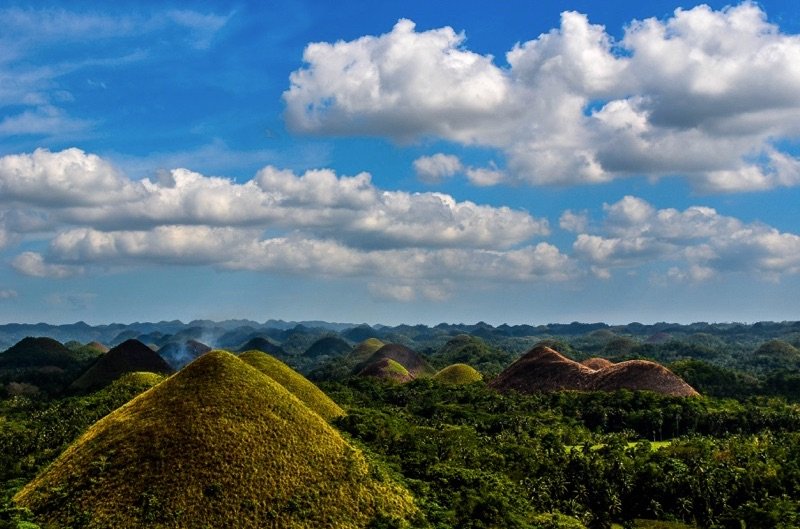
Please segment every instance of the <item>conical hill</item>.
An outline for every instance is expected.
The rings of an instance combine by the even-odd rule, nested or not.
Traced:
[[[468,384],[482,380],[482,375],[472,367],[466,364],[458,363],[445,367],[434,375],[433,379],[446,384],[460,385],[461,384]]]
[[[76,362],[76,356],[68,348],[56,340],[46,337],[26,337],[0,354],[0,368],[15,368],[48,366],[67,367]]]
[[[302,401],[311,409],[327,420],[344,415],[344,411],[320,389],[300,374],[282,362],[261,351],[249,351],[238,356],[244,361],[275,380]]]
[[[411,495],[372,467],[360,450],[348,444],[335,429],[277,382],[228,352],[212,351],[96,423],[55,461],[13,498],[18,505],[31,509],[44,527],[143,528],[234,527],[238,528],[307,529],[316,527],[365,528],[378,521],[399,520],[415,514]]]
[[[388,358],[381,358],[366,365],[358,374],[358,376],[375,378],[403,383],[413,380],[414,378],[404,366],[395,360]]]
[[[104,387],[125,373],[140,371],[164,374],[169,374],[174,371],[165,360],[154,351],[136,339],[130,339],[113,348],[101,357],[82,375],[72,384],[71,389],[79,391],[90,391]]]
[[[671,396],[689,397],[699,395],[697,391],[679,377],[663,366],[654,362],[642,360],[630,360],[613,365],[597,371],[594,377],[594,389],[608,391],[623,389],[634,390],[648,390]]]
[[[351,362],[357,364],[364,362],[369,359],[369,357],[386,344],[377,338],[369,338],[356,345],[346,359]]]
[[[436,372],[425,359],[416,352],[409,348],[400,344],[393,343],[385,345],[376,351],[364,362],[356,367],[355,372],[357,373],[361,371],[369,365],[384,359],[391,359],[405,367],[413,378],[424,377],[430,377]]]

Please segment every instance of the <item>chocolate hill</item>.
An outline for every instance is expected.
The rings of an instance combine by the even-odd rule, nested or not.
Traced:
[[[45,337],[26,337],[0,354],[0,368],[8,369],[17,368],[53,366],[60,367],[67,367],[75,362],[76,356],[71,350],[56,340]]]
[[[442,383],[455,385],[468,384],[482,380],[482,375],[472,367],[466,364],[458,363],[445,367],[434,375],[433,379]]]
[[[538,345],[500,374],[490,385],[501,391],[513,390],[523,393],[544,392],[562,390],[592,390],[613,391],[622,389],[635,390],[646,390],[673,396],[695,396],[699,394],[680,378],[659,364],[650,361],[636,360],[615,364],[596,370],[569,359],[547,346]]]
[[[280,384],[302,401],[311,409],[327,420],[344,415],[344,411],[320,389],[300,374],[279,360],[261,351],[249,351],[240,355],[239,358],[268,376]]]
[[[597,370],[603,369],[614,365],[614,363],[607,359],[598,357],[594,357],[582,361],[581,364],[592,369]]]
[[[356,367],[355,372],[360,373],[369,365],[385,359],[393,360],[403,366],[413,378],[432,376],[435,372],[428,362],[417,353],[409,348],[399,344],[387,344],[376,351],[364,362]]]
[[[388,380],[403,383],[413,380],[414,376],[400,363],[390,358],[382,358],[366,365],[358,374],[357,376],[378,378],[382,380]]]
[[[339,433],[280,384],[230,353],[214,350],[97,422],[56,460],[14,497],[14,503],[31,510],[43,527],[148,528],[188,528],[193,527],[280,528],[345,527],[353,529],[382,526],[400,526],[417,511],[409,493],[371,464],[360,450],[346,442]]]
[[[274,356],[286,356],[287,354],[284,349],[265,338],[261,337],[254,337],[246,342],[245,344],[238,348],[236,352],[244,352],[252,350],[258,350]]]
[[[154,351],[136,339],[130,339],[113,348],[107,353],[103,355],[82,375],[71,385],[71,389],[78,391],[92,391],[106,386],[125,373],[139,371],[163,374],[170,374],[174,371],[165,360]]]
[[[346,360],[357,364],[367,361],[374,353],[386,344],[377,338],[369,338],[356,345],[346,358]]]
[[[303,355],[312,358],[316,358],[322,356],[333,356],[337,357],[345,355],[351,352],[353,348],[349,343],[341,338],[334,336],[326,336],[317,340],[307,348]]]
[[[184,342],[170,342],[166,344],[158,350],[158,354],[174,369],[180,369],[192,361],[206,353],[212,350],[210,347],[196,340],[191,339]]]
[[[612,365],[595,372],[593,390],[612,391],[623,389],[632,390],[645,390],[673,396],[689,397],[700,395],[696,391],[679,377],[664,367],[654,362],[641,360],[632,360]]]
[[[542,391],[573,390],[586,390],[591,389],[591,377],[594,370],[569,359],[547,346],[543,345],[537,345],[501,373],[495,380],[491,382],[490,386],[502,391],[513,390],[523,393]]]

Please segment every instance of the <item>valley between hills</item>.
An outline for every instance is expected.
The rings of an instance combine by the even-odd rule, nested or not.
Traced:
[[[91,325],[0,324],[0,528],[431,528],[591,529],[792,528],[800,526],[800,322],[658,324],[607,324],[380,326],[310,322],[202,321]]]

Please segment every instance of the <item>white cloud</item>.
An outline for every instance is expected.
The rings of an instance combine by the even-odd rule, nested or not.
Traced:
[[[102,158],[73,149],[55,153],[43,150],[0,158],[0,225],[18,229],[20,240],[47,237],[50,242],[45,252],[24,252],[12,260],[13,268],[26,275],[57,278],[101,268],[152,265],[200,265],[232,270],[247,270],[318,276],[374,278],[376,284],[425,285],[419,295],[428,299],[446,299],[456,278],[493,281],[559,281],[578,272],[572,261],[555,247],[546,243],[531,244],[531,239],[549,234],[548,222],[520,210],[461,202],[443,193],[411,193],[378,189],[368,173],[342,177],[327,169],[311,170],[299,175],[267,165],[250,180],[241,183],[226,178],[210,177],[182,168],[160,173],[152,179],[132,180]]]
[[[291,74],[291,87],[284,93],[287,121],[297,130],[317,133],[384,135],[401,141],[432,136],[465,144],[497,148],[506,156],[505,178],[488,178],[479,170],[472,171],[474,183],[489,185],[505,181],[558,185],[604,182],[641,173],[654,178],[682,174],[698,189],[707,192],[749,191],[800,185],[800,161],[778,148],[781,139],[800,137],[800,36],[782,33],[755,3],[747,2],[715,11],[707,6],[676,10],[672,18],[630,22],[620,42],[615,42],[602,26],[593,25],[584,14],[563,12],[560,27],[514,47],[506,54],[507,67],[496,64],[493,58],[466,50],[464,36],[448,27],[417,32],[412,22],[403,19],[388,33],[347,42],[309,44],[304,55],[305,66]]]
[[[446,178],[450,177],[459,172],[463,169],[460,159],[454,155],[447,155],[440,152],[430,156],[423,156],[417,159],[413,162],[413,166],[418,178],[423,182],[430,184],[435,184],[440,183]]]
[[[10,289],[0,289],[0,300],[6,300],[13,299],[17,297],[18,297],[18,292],[16,290]]]
[[[83,270],[79,267],[74,267],[58,264],[47,263],[42,255],[34,252],[23,252],[13,259],[12,264],[13,268],[23,274],[35,277],[63,278],[78,274]]]
[[[559,218],[559,227],[564,230],[577,233],[585,231],[589,224],[588,211],[574,212],[571,210],[565,210]]]
[[[497,169],[493,164],[492,166],[479,168],[471,167],[467,168],[466,173],[469,182],[477,186],[483,187],[496,185],[507,179],[506,175],[502,171]]]
[[[605,206],[606,218],[600,234],[580,233],[573,245],[574,256],[607,276],[612,268],[632,268],[648,264],[669,263],[678,264],[669,268],[666,276],[675,280],[703,281],[721,273],[740,272],[757,275],[765,279],[775,279],[787,274],[800,274],[800,236],[792,233],[780,232],[775,228],[759,223],[746,224],[735,218],[721,215],[712,208],[696,206],[680,211],[670,208],[659,210],[640,198],[627,196],[614,204]]]

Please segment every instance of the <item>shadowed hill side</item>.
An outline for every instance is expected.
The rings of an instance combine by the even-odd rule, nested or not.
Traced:
[[[433,379],[442,383],[455,385],[468,384],[482,380],[482,375],[472,367],[468,365],[459,363],[448,366],[438,372],[434,375]]]
[[[104,387],[122,375],[129,372],[142,371],[163,374],[169,374],[174,371],[164,359],[151,349],[137,340],[131,339],[113,348],[107,353],[102,356],[80,377],[72,384],[71,389],[78,391],[89,391]]]
[[[387,358],[382,358],[368,364],[360,371],[357,376],[377,378],[383,380],[388,380],[403,383],[413,380],[414,378],[404,366],[393,359]]]
[[[377,338],[368,338],[355,346],[351,352],[346,358],[347,361],[357,364],[367,361],[373,354],[386,344]]]
[[[244,352],[252,350],[261,351],[274,356],[283,357],[287,355],[286,351],[284,349],[265,338],[261,337],[256,337],[249,340],[243,345],[236,350],[236,352]]]
[[[2,353],[0,353],[0,368],[42,367],[46,366],[67,367],[75,362],[75,355],[72,351],[56,340],[46,337],[26,337]]]
[[[403,366],[413,378],[432,376],[436,372],[425,359],[416,352],[409,348],[399,344],[387,344],[379,349],[374,353],[364,362],[355,367],[355,372],[359,373],[370,364],[373,364],[383,359],[391,359]]]
[[[309,408],[318,413],[327,420],[344,415],[344,411],[320,389],[300,374],[282,362],[260,351],[249,351],[240,355],[240,359],[275,380],[306,404]]]
[[[500,374],[496,379],[491,382],[490,386],[502,391],[515,390],[524,393],[528,393],[540,391],[553,391],[567,389],[590,389],[592,369],[569,359],[545,345],[538,345],[529,351]]]
[[[277,382],[229,353],[214,350],[96,423],[52,464],[17,494],[13,501],[31,510],[43,526],[70,527],[80,524],[100,528],[165,528],[214,527],[305,529],[315,527],[367,528],[379,521],[397,524],[416,512],[410,494],[371,466],[360,451],[346,442],[337,431]]]

